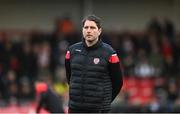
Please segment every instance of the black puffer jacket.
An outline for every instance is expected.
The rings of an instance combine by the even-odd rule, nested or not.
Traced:
[[[119,60],[113,49],[109,45],[104,43],[100,40],[96,43],[96,44],[91,47],[87,47],[84,41],[82,42],[77,43],[69,47],[69,48],[66,54],[66,58],[65,63],[67,79],[70,87],[70,93],[69,107],[76,110],[80,109],[85,110],[95,110],[99,111],[104,110],[110,110],[110,105],[113,100],[119,92],[122,86],[123,81],[122,80],[122,74],[119,63]]]

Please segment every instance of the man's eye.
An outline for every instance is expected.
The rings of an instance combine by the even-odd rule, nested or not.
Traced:
[[[84,29],[88,29],[88,27],[84,27]]]
[[[90,27],[91,29],[95,29],[95,27]]]

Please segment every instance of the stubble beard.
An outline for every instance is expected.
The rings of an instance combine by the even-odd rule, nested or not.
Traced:
[[[86,41],[87,45],[91,46],[95,44],[98,40],[98,38],[91,40],[86,39]]]

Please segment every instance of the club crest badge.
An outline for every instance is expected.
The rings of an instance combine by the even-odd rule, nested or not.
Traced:
[[[101,61],[100,60],[99,58],[94,58],[93,62],[95,63],[93,64],[97,64]]]

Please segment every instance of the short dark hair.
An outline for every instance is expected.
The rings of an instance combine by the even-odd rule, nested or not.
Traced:
[[[102,28],[101,21],[102,20],[98,17],[94,15],[89,15],[85,17],[82,21],[82,23],[83,27],[86,20],[93,21],[95,22],[98,28]]]

